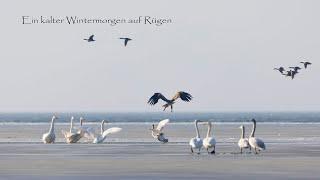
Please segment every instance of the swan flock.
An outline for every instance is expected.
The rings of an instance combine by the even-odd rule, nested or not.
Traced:
[[[65,139],[66,143],[70,144],[79,142],[82,138],[86,138],[90,143],[90,141],[94,144],[102,143],[107,139],[108,135],[117,133],[123,130],[119,127],[111,127],[105,130],[105,124],[108,124],[108,121],[102,120],[100,124],[100,133],[95,133],[93,129],[89,127],[83,126],[85,119],[80,116],[79,127],[74,127],[74,117],[72,116],[70,120],[70,127],[68,131],[63,130],[61,131]],[[191,138],[189,142],[191,153],[195,153],[200,154],[201,149],[205,149],[208,154],[216,154],[216,144],[217,142],[213,134],[213,125],[211,121],[194,120],[195,133],[195,137]],[[266,149],[265,143],[262,139],[255,137],[256,127],[257,123],[255,119],[251,119],[253,124],[251,134],[247,139],[245,136],[245,128],[242,124],[239,128],[241,129],[240,139],[237,143],[240,149],[240,153],[242,154],[244,149],[248,149],[253,150],[255,154],[257,154]],[[151,132],[151,136],[158,141],[164,143],[164,144],[169,142],[168,138],[165,137],[164,133],[164,129],[170,122],[169,118],[159,121],[156,128],[154,123],[152,125]],[[47,144],[51,144],[55,143],[56,138],[55,131],[55,122],[58,118],[57,116],[53,116],[50,122],[50,127],[48,132],[43,134],[42,139],[43,143]],[[207,125],[207,131],[206,136],[202,139],[200,134],[199,125]]]

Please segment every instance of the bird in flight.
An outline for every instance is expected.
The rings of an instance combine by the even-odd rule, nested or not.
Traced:
[[[307,67],[307,66],[312,64],[312,63],[305,61],[307,62],[299,62],[303,64],[304,64],[305,70]]]
[[[274,70],[278,70],[282,75],[285,70],[283,67],[278,67],[280,68],[274,68]]]
[[[294,79],[295,75],[299,72],[297,71],[292,71],[291,74],[291,78]]]
[[[83,39],[86,40],[88,42],[92,42],[96,40],[93,39],[94,35],[92,35],[87,39]]]
[[[124,46],[127,46],[128,41],[133,40],[129,38],[118,38],[124,40]]]
[[[297,71],[302,69],[301,68],[297,66],[293,66],[295,67],[288,67],[295,70],[293,71],[299,72]]]
[[[290,70],[289,72],[288,70],[286,74],[283,74],[288,77],[289,75],[293,80],[295,76],[295,75],[299,72]]]
[[[172,99],[170,99],[170,100],[165,97],[160,93],[154,93],[154,94],[148,101],[148,102],[150,105],[154,105],[159,101],[157,100],[161,99],[167,103],[163,105],[164,109],[162,110],[165,111],[167,107],[171,106],[171,112],[173,112],[173,105],[178,98],[182,99],[184,101],[189,102],[193,98],[189,93],[181,91],[179,91],[174,95]]]

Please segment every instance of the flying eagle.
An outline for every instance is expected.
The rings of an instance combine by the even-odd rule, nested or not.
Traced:
[[[171,100],[169,100],[160,93],[154,93],[154,95],[149,99],[148,103],[151,105],[155,105],[158,101],[160,99],[161,99],[167,103],[163,105],[164,109],[162,110],[165,111],[167,107],[171,106],[171,112],[173,112],[173,105],[178,98],[180,98],[184,101],[188,102],[191,101],[192,97],[189,93],[181,91],[180,91],[176,93]]]

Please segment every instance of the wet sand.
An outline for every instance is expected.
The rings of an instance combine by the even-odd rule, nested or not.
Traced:
[[[91,144],[85,140],[75,144],[65,144],[61,133],[61,129],[67,129],[69,124],[60,124],[56,125],[57,144],[42,144],[40,140],[41,136],[48,128],[48,124],[0,124],[0,179],[107,179],[229,179],[319,179],[320,175],[319,167],[320,161],[320,137],[319,132],[320,124],[258,124],[257,136],[265,141],[267,150],[258,155],[248,152],[240,154],[236,143],[240,135],[239,124],[217,124],[214,129],[214,134],[218,142],[216,155],[209,155],[203,149],[200,155],[190,153],[188,140],[196,134],[192,124],[170,124],[165,130],[170,142],[166,144],[162,144],[155,141],[147,130],[151,124],[115,124],[107,125],[122,127],[123,131],[113,135],[103,144]],[[206,126],[201,127],[202,136],[206,133]],[[248,134],[251,129],[251,124],[246,124]],[[98,130],[98,124],[88,124]]]

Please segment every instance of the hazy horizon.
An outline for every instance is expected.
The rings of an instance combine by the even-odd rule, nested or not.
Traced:
[[[14,0],[0,3],[3,8],[0,19],[3,25],[2,29],[0,79],[1,83],[0,104],[0,112],[162,112],[162,101],[152,107],[146,103],[155,92],[160,92],[169,99],[178,91],[182,90],[190,93],[195,98],[189,103],[179,101],[174,106],[174,112],[213,112],[226,111],[230,112],[257,111],[320,111],[319,59],[320,37],[320,26],[318,22],[320,2],[314,0],[246,1],[164,1],[155,5],[146,0],[130,1],[125,0],[104,2],[100,1],[66,1],[58,0],[47,2],[38,0],[22,1]],[[21,16],[47,16],[116,17],[129,17],[149,16],[161,18],[172,18],[173,23],[160,26],[119,24],[114,26],[98,24],[76,25],[39,24],[22,25]],[[273,70],[274,67],[300,65],[301,60],[307,60],[313,63],[308,69],[302,71],[292,80]],[[129,37],[133,39],[126,48],[118,37]],[[82,40],[92,34],[95,35],[96,42],[89,43]]]

